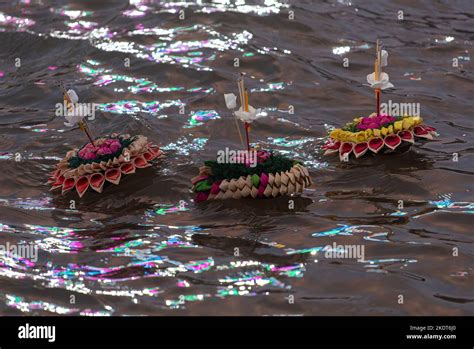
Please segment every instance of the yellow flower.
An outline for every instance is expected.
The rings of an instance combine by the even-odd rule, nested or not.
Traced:
[[[375,137],[381,137],[381,131],[378,129],[373,129],[373,133]]]
[[[371,129],[367,129],[365,132],[366,139],[370,138],[370,136],[371,138],[373,134],[373,130]]]
[[[338,139],[339,135],[341,130],[339,129],[335,129],[330,133],[330,137],[336,139]]]
[[[388,134],[390,134],[394,133],[393,126],[394,125],[389,125],[388,130]]]
[[[403,121],[396,121],[394,124],[394,131],[397,132],[402,130],[403,128]]]
[[[409,129],[414,125],[414,121],[412,117],[408,117],[403,120],[403,127],[405,130]]]
[[[382,127],[381,132],[382,135],[385,136],[388,134],[388,129],[384,127]]]
[[[361,131],[363,132],[359,132],[356,134],[356,138],[357,142],[364,142],[366,139],[365,131]]]
[[[418,125],[421,124],[422,120],[421,117],[417,116],[415,117],[413,117],[414,125]]]

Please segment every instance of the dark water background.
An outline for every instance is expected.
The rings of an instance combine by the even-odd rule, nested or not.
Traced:
[[[4,315],[136,315],[237,314],[250,315],[310,314],[319,315],[474,315],[473,188],[473,74],[474,4],[471,0],[457,1],[400,0],[394,1],[331,0],[291,2],[265,1],[216,2],[126,1],[3,1],[0,7],[0,244],[35,244],[40,249],[38,262],[0,254],[0,313]],[[215,158],[216,151],[225,147],[238,148],[239,140],[222,94],[236,91],[235,79],[241,70],[247,73],[253,106],[265,108],[269,117],[254,124],[251,135],[254,142],[305,160],[315,185],[296,201],[296,209],[288,210],[288,200],[236,201],[194,205],[188,183],[204,160]],[[109,187],[102,195],[92,194],[79,201],[75,195],[60,197],[50,193],[44,183],[48,173],[69,148],[85,143],[83,133],[65,128],[62,119],[54,117],[54,105],[62,100],[58,81],[76,89],[82,101],[98,103],[100,110],[92,124],[96,134],[123,132],[144,134],[168,152],[167,160],[140,176],[130,176],[117,188]],[[441,134],[435,141],[415,145],[408,153],[342,164],[334,158],[322,158],[320,150],[329,129],[373,111],[373,91],[365,85],[365,76],[373,71],[374,41],[381,38],[390,54],[388,71],[395,88],[383,96],[385,101],[421,103],[421,116]],[[332,243],[364,245],[365,260],[327,259],[316,250]],[[234,58],[241,58],[241,69],[233,67]],[[69,209],[70,199],[77,199],[76,210]],[[403,10],[405,20],[397,20],[397,11]],[[185,9],[185,20],[179,20],[179,9]],[[349,68],[342,66],[343,58],[349,58]],[[295,20],[288,20],[289,11],[294,10]],[[452,153],[459,153],[459,161],[454,163]],[[21,67],[15,67],[15,58],[21,58]],[[124,67],[125,58],[130,58],[131,67]],[[288,114],[289,104],[294,106],[295,114]],[[453,248],[458,247],[459,256],[453,257]],[[453,57],[458,59],[459,67],[453,67]],[[397,303],[401,294],[405,304]]]

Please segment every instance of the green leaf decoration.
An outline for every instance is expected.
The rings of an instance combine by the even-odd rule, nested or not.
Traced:
[[[253,186],[258,188],[260,180],[260,178],[257,174],[253,174],[251,178],[253,185]]]
[[[195,191],[206,191],[210,190],[212,185],[211,185],[207,179],[206,180],[198,182],[195,187]]]

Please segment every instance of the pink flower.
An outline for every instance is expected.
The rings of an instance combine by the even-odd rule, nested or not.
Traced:
[[[90,142],[86,145],[80,150],[78,154],[80,158],[87,160],[92,160],[98,157],[113,154],[120,150],[121,146],[120,141],[114,138],[105,139],[101,138],[96,140],[93,146]]]
[[[260,151],[257,151],[257,162],[260,163],[264,162],[270,158],[270,153],[266,151],[262,150],[258,150]]]
[[[383,126],[393,122],[397,119],[388,115],[377,115],[379,116],[370,117],[366,117],[361,120],[356,126],[358,130],[376,129],[380,129]]]
[[[81,157],[81,154],[80,157],[86,160],[91,160],[96,158],[96,154],[93,152],[91,152],[87,151],[83,153]]]
[[[107,147],[102,147],[97,151],[97,155],[101,155],[99,156],[105,155],[109,155],[113,153],[111,149]]]

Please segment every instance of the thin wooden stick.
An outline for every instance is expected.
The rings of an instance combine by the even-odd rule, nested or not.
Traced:
[[[247,122],[245,122],[245,127],[247,143],[247,149],[250,153],[250,149],[249,132],[249,123]],[[248,90],[245,90],[244,97],[245,95],[245,111],[248,112],[249,112],[249,97]]]

